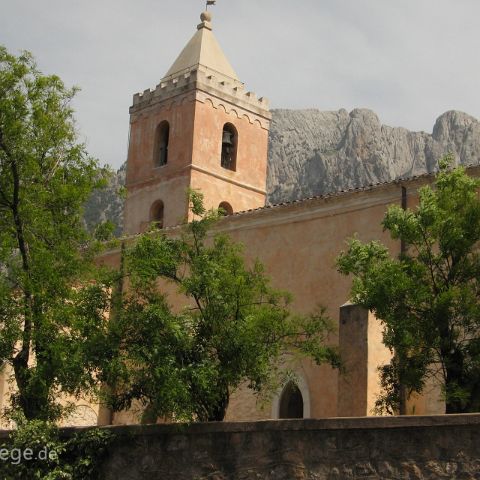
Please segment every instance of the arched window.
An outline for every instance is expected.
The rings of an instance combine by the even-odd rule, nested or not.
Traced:
[[[236,171],[236,161],[238,138],[237,132],[235,128],[232,124],[228,123],[224,125],[222,133],[222,141],[221,164],[222,167],[229,170]]]
[[[221,202],[218,208],[220,208],[219,209],[223,215],[228,216],[233,215],[233,209],[231,205],[227,202]]]
[[[295,419],[304,418],[304,406],[303,397],[301,392],[297,385],[291,380],[284,388],[280,399],[279,412],[279,418],[284,419]]]
[[[150,213],[150,219],[151,223],[155,225],[158,229],[162,229],[164,226],[164,205],[163,201],[159,200],[152,205]]]
[[[168,155],[169,139],[170,129],[168,121],[162,121],[157,127],[155,136],[154,159],[154,163],[155,167],[160,167],[166,165],[168,161]]]

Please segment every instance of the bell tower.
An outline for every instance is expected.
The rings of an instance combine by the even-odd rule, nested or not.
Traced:
[[[207,11],[202,14],[197,31],[156,88],[134,95],[130,115],[130,138],[126,178],[127,198],[125,204],[124,233],[130,235],[144,231],[154,222],[161,228],[182,224],[188,219],[187,188],[198,189],[204,194],[206,208],[223,208],[228,213],[265,206],[268,135],[271,117],[267,100],[247,91],[225,56],[212,31],[211,12]]]

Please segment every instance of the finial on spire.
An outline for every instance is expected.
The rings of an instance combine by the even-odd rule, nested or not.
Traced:
[[[209,6],[213,6],[216,5],[216,0],[207,0],[206,3],[206,10],[202,13],[200,17],[202,22],[197,28],[199,29],[206,28],[210,30],[212,29],[211,25],[212,15],[210,11],[208,9]]]
[[[208,30],[212,30],[212,23],[211,25],[212,18],[212,14],[210,11],[206,10],[200,14],[201,23],[197,26],[198,31],[199,30],[204,29],[204,28]],[[215,4],[215,0],[211,0],[207,1],[207,8],[208,10],[208,5],[213,5]]]
[[[212,16],[211,12],[207,11],[203,11],[200,17],[200,18],[202,22],[211,22],[212,18]]]

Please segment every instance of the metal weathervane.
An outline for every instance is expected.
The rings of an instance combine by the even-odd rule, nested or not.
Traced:
[[[216,0],[207,0],[206,3],[206,9],[207,11],[209,6],[213,6],[216,5]]]

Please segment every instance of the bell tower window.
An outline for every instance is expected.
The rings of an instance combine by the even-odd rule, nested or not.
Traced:
[[[224,168],[232,171],[236,171],[236,160],[237,150],[238,136],[237,132],[235,128],[232,124],[228,123],[223,126],[222,139],[221,166]]]
[[[152,205],[150,213],[150,220],[152,225],[159,229],[163,229],[164,225],[164,205],[163,201],[159,200]]]
[[[168,121],[162,121],[157,127],[155,137],[154,160],[154,167],[160,167],[166,165],[168,161],[168,157],[169,139],[170,129]]]
[[[222,215],[227,216],[233,215],[233,209],[231,205],[227,202],[221,202],[218,207]]]

